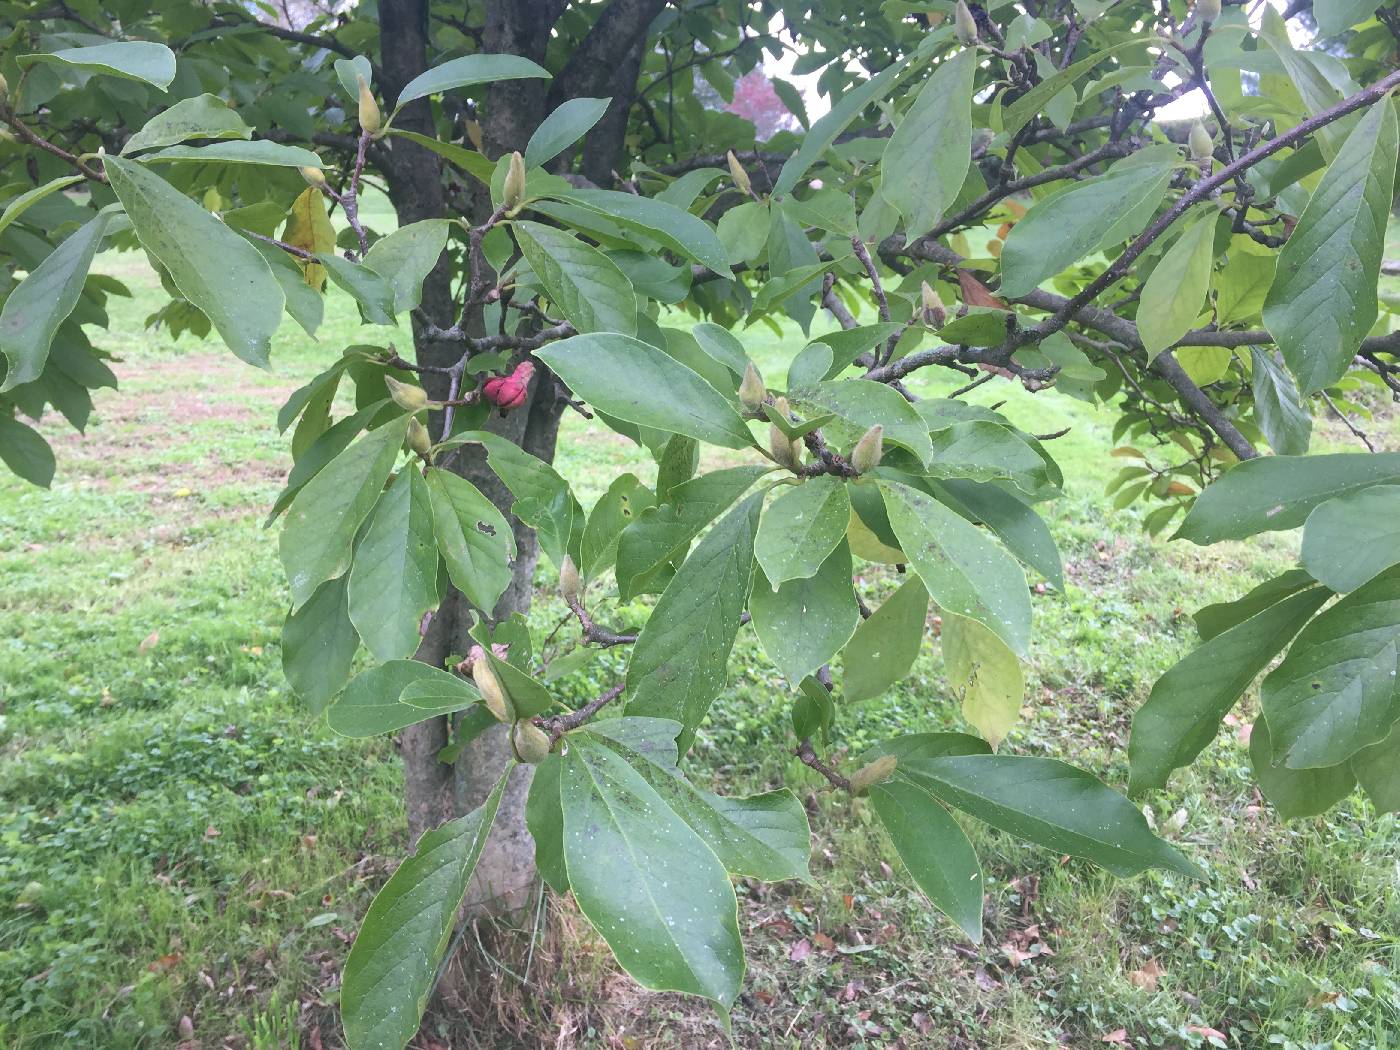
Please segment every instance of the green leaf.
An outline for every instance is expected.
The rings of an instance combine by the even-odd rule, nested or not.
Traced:
[[[642,577],[674,556],[766,473],[770,472],[771,467],[750,465],[716,471],[675,486],[666,497],[666,503],[643,510],[640,516],[625,528],[619,538],[616,565],[616,574],[620,593],[627,600],[636,593],[634,588]]]
[[[516,220],[511,226],[522,253],[549,297],[580,333],[616,332],[631,336],[637,331],[637,299],[631,283],[614,262],[601,252],[566,231],[523,220]]]
[[[903,327],[899,322],[881,322],[845,330],[839,329],[814,337],[813,342],[820,342],[832,350],[832,365],[825,378],[831,378],[852,363],[859,357],[876,346],[885,343],[889,337],[901,331]]]
[[[481,153],[463,146],[444,142],[422,134],[391,127],[389,134],[415,143],[446,159],[487,186],[491,185],[497,165]]]
[[[246,240],[158,176],[133,161],[108,156],[103,166],[144,247],[162,263],[181,294],[205,314],[228,346],[240,358],[259,367],[267,367],[271,338],[280,323],[284,302],[283,292],[261,254]]]
[[[409,82],[401,92],[396,105],[396,110],[409,102],[429,95],[462,88],[514,79],[550,79],[551,73],[526,58],[509,54],[473,54],[452,60],[429,69]]]
[[[1262,681],[1260,702],[1272,730],[1274,759],[1293,769],[1323,767],[1341,764],[1362,748],[1386,738],[1400,712],[1400,573],[1393,569],[1351,593],[1319,615],[1300,633],[1283,662]]]
[[[902,679],[909,672],[921,650],[927,619],[929,596],[917,575],[911,576],[868,617],[860,623],[843,653],[842,691],[846,701],[855,702],[880,696]]]
[[[84,176],[80,174],[58,177],[18,195],[8,203],[0,217],[0,233],[4,230],[30,207],[54,193],[83,180]]]
[[[526,824],[534,843],[535,864],[546,884],[557,893],[564,894],[570,892],[564,852],[562,804],[560,794],[560,781],[563,761],[558,755],[552,754],[535,768],[525,806]]]
[[[723,688],[728,660],[753,580],[753,545],[763,498],[760,492],[739,505],[710,531],[680,567],[650,616],[633,650],[627,669],[627,714],[671,718],[681,723],[680,749],[686,751],[711,703]]]
[[[1131,802],[1087,772],[1053,759],[1016,756],[970,755],[899,760],[898,771],[935,795],[938,799],[994,827],[1058,853],[1085,858],[1123,878],[1154,866],[1199,879],[1201,872],[1178,851],[1152,834],[1143,816]]]
[[[806,173],[821,157],[846,127],[868,106],[884,98],[905,76],[910,68],[908,56],[888,67],[873,77],[849,91],[833,105],[829,112],[814,123],[803,138],[801,146],[783,165],[772,191],[775,196],[785,196],[792,192]]]
[[[615,479],[589,514],[582,538],[580,568],[586,581],[594,579],[615,564],[621,536],[625,528],[638,520],[643,512],[654,506],[653,493],[631,473],[624,473]]]
[[[983,877],[975,851],[956,821],[931,793],[916,783],[898,777],[870,789],[869,796],[873,809],[888,833],[902,861],[921,891],[976,944],[982,940]]]
[[[747,354],[741,342],[730,330],[712,322],[703,322],[694,326],[692,334],[700,348],[709,356],[722,364],[737,378],[742,379],[750,362]]]
[[[90,46],[61,49],[52,53],[22,55],[16,60],[22,70],[37,63],[63,66],[89,73],[109,75],[150,84],[163,91],[169,87],[177,72],[175,53],[163,44],[143,41],[117,41]]]
[[[844,443],[852,444],[872,425],[879,424],[884,427],[884,442],[905,448],[917,458],[920,464],[927,464],[932,452],[927,425],[912,406],[896,391],[885,384],[859,379],[824,382],[813,388],[790,392],[789,396],[796,406],[813,406],[835,414],[844,425],[839,436]]]
[[[960,193],[971,162],[971,104],[977,53],[969,49],[938,65],[891,136],[881,159],[881,170],[895,176],[882,181],[880,193],[903,216],[909,241],[928,232]]]
[[[1015,561],[974,526],[930,496],[901,484],[882,481],[880,486],[891,525],[902,549],[935,602],[948,612],[977,620],[995,632],[1017,655],[1024,656],[1029,642],[1031,607],[1025,575]]]
[[[677,816],[640,774],[612,749],[579,733],[563,760],[560,782],[568,879],[581,911],[608,943],[624,970],[647,989],[677,991],[704,996],[726,1006],[737,996],[744,972],[744,957],[737,925],[737,901],[725,869],[701,838]]]
[[[668,719],[638,719],[630,716],[591,723],[588,730],[628,761],[632,768],[641,774],[664,801],[709,846],[729,873],[771,882],[792,879],[809,881],[810,831],[805,809],[791,791],[784,789],[748,797],[726,798],[691,785],[677,767],[677,752],[673,744],[664,750],[646,747],[646,741],[657,738],[673,740],[681,725]],[[637,722],[660,724],[636,727]]]
[[[440,469],[429,469],[426,480],[431,500],[434,527],[438,548],[446,562],[448,574],[454,584],[476,608],[488,615],[511,582],[515,543],[510,525],[491,501],[466,479]]]
[[[204,94],[191,98],[185,98],[151,118],[122,148],[123,157],[140,151],[175,145],[187,139],[252,139],[253,129],[217,95]]]
[[[361,308],[363,319],[369,324],[388,325],[395,324],[394,312],[396,303],[396,293],[393,285],[380,274],[366,264],[353,262],[333,252],[317,252],[316,257],[334,283],[347,292]]]
[[[603,333],[575,336],[538,349],[534,355],[562,377],[576,395],[606,413],[620,419],[729,448],[740,449],[753,446],[752,435],[731,402],[696,373],[654,346],[626,335]]]
[[[448,674],[435,674],[431,676],[417,678],[405,685],[398,698],[399,702],[406,705],[435,712],[475,703],[480,698],[474,687],[464,679]]]
[[[1006,340],[1008,332],[1008,324],[1014,317],[1013,312],[993,307],[974,306],[967,307],[966,312],[949,320],[938,332],[938,338],[949,345],[995,346]]]
[[[716,180],[725,177],[726,170],[714,167],[700,167],[688,171],[672,181],[664,188],[657,192],[656,199],[686,210],[691,210],[696,200]]]
[[[1379,0],[1330,0],[1330,2],[1319,4],[1314,14],[1318,27],[1319,35],[1325,37],[1337,35],[1352,27],[1368,20],[1380,5]]]
[[[1179,235],[1152,271],[1143,287],[1136,318],[1142,341],[1150,360],[1173,345],[1192,328],[1200,312],[1209,286],[1214,250],[1214,237],[1218,216],[1214,209],[1202,207],[1200,216]]]
[[[993,484],[965,480],[950,479],[930,483],[930,488],[941,501],[969,520],[984,525],[1004,543],[1008,550],[1026,565],[1036,570],[1056,589],[1063,592],[1065,588],[1061,559],[1053,537],[1044,520],[1021,500]]]
[[[9,295],[0,311],[0,349],[7,361],[7,369],[0,392],[37,380],[43,372],[55,334],[77,305],[93,259],[106,233],[112,214],[105,210],[87,222],[47,255]]]
[[[947,676],[954,692],[961,696],[963,715],[993,747],[997,747],[1018,720],[1025,691],[1024,675],[1018,658],[994,632],[976,620],[954,615],[944,615],[941,639]]]
[[[957,422],[934,432],[930,438],[932,453],[927,465],[927,476],[939,479],[962,479],[980,482],[999,480],[1009,481],[1028,496],[1040,499],[1055,496],[1059,490],[1049,475],[1046,462],[1036,450],[1014,431],[1001,424],[983,420]]]
[[[1232,241],[1226,263],[1215,275],[1217,320],[1222,327],[1228,323],[1241,323],[1256,317],[1262,308],[1269,288],[1275,278],[1277,257],[1276,253],[1258,254]]]
[[[348,578],[349,615],[366,647],[380,661],[411,657],[420,643],[419,627],[423,614],[438,604],[438,556],[434,535],[432,509],[427,485],[419,471],[410,465],[401,470],[374,509],[366,531],[357,548]]]
[[[902,766],[916,760],[934,758],[952,755],[991,755],[991,748],[986,741],[970,734],[949,732],[907,734],[877,744],[866,751],[859,759],[860,764],[867,764],[882,756],[894,755]]]
[[[349,680],[354,656],[360,640],[348,614],[346,578],[342,576],[322,584],[301,608],[288,614],[282,632],[282,664],[285,676],[296,694],[306,702],[313,713],[320,713]]]
[[[1171,771],[1188,765],[1214,740],[1222,720],[1249,686],[1330,596],[1326,589],[1314,587],[1266,607],[1209,639],[1168,670],[1154,685],[1148,699],[1133,717],[1129,748],[1130,792],[1166,787]]]
[[[748,602],[754,629],[765,652],[792,684],[796,685],[831,659],[852,637],[860,617],[851,579],[852,564],[849,547],[843,540],[832,551],[811,578],[789,580],[776,588],[759,573]]]
[[[347,100],[355,103],[358,98],[358,81],[362,76],[366,84],[373,84],[373,68],[369,58],[364,55],[356,55],[352,58],[343,58],[335,60],[333,68]]]
[[[1301,564],[1314,578],[1333,590],[1342,593],[1354,590],[1400,561],[1400,485],[1378,485],[1332,499],[1316,507],[1307,518],[1303,534]]]
[[[406,436],[408,417],[404,417],[370,432],[343,451],[303,487],[292,502],[279,543],[280,556],[291,586],[294,609],[301,607],[325,580],[337,578],[350,568],[353,542],[360,525],[378,500]]]
[[[264,524],[268,525],[289,506],[300,490],[381,415],[398,415],[399,407],[386,399],[371,404],[351,415],[340,420],[318,436],[296,459],[283,490],[279,494]],[[322,394],[328,400],[333,394]]]
[[[255,241],[253,245],[267,262],[286,298],[286,311],[303,329],[309,335],[314,336],[323,318],[324,312],[324,301],[321,293],[306,283],[304,273],[288,254],[274,245]]]
[[[1380,812],[1389,813],[1400,811],[1400,730],[1393,730],[1387,738],[1358,752],[1350,761],[1350,768],[1357,781]]]
[[[265,140],[243,141],[235,140],[200,146],[175,145],[141,157],[140,161],[147,164],[177,162],[255,164],[286,167],[322,167],[322,161],[317,154],[304,148]]]
[[[1001,296],[1015,298],[1026,295],[1043,282],[1096,251],[1139,233],[1164,197],[1179,159],[1174,147],[1159,147],[1160,155],[1151,147],[1116,164],[1104,175],[1073,183],[1035,203],[1007,236],[1001,257],[1002,277]]]
[[[536,529],[541,548],[557,565],[561,565],[564,554],[569,552],[577,563],[580,558],[579,543],[584,516],[582,509],[568,484],[551,465],[528,453],[508,439],[487,431],[467,431],[459,434],[442,447],[447,448],[460,443],[480,443],[487,451],[488,465],[516,499],[511,511],[526,524]]]
[[[611,98],[593,98],[579,97],[567,100],[547,116],[531,135],[524,154],[524,162],[527,168],[539,167],[547,163],[583,136],[601,120],[611,102]]]
[[[1288,81],[1297,93],[1308,113],[1315,115],[1324,112],[1342,100],[1342,92],[1322,72],[1311,56],[1294,48],[1288,28],[1280,12],[1269,7],[1264,9],[1259,39],[1274,52]],[[1314,138],[1324,156],[1330,161],[1336,156],[1346,130],[1356,118],[1349,118],[1338,122],[1325,124],[1316,130]],[[1324,7],[1333,5],[1329,2]]]
[[[794,732],[799,740],[819,738],[824,745],[830,743],[830,731],[835,712],[831,694],[814,676],[807,676],[799,685],[799,696],[794,702],[791,716]]]
[[[16,475],[33,484],[43,488],[49,488],[56,469],[55,457],[46,440],[35,430],[11,416],[0,414],[0,458]]]
[[[1199,609],[1193,617],[1201,641],[1208,641],[1212,638],[1290,596],[1315,585],[1313,578],[1303,569],[1293,569],[1256,586],[1244,596],[1233,601],[1212,604]]]
[[[1358,122],[1327,169],[1279,257],[1276,276],[1263,308],[1263,319],[1305,395],[1327,387],[1345,375],[1360,344],[1377,319],[1377,285],[1392,197],[1400,136],[1393,105],[1382,103],[1374,105]]]
[[[662,201],[625,192],[593,189],[573,190],[561,199],[610,218],[627,229],[640,232],[725,278],[732,277],[726,250],[713,229],[703,220],[682,209]]]
[[[1303,455],[1307,453],[1312,429],[1312,416],[1301,399],[1292,377],[1277,360],[1273,351],[1254,346],[1251,350],[1252,369],[1251,386],[1256,421],[1273,451],[1280,455]]]
[[[845,536],[851,511],[845,480],[831,475],[819,475],[785,491],[766,508],[761,520],[755,544],[755,556],[770,584],[776,587],[786,581],[814,576],[823,563]]]
[[[422,835],[414,855],[403,862],[372,901],[345,964],[340,995],[340,1010],[349,1050],[406,1047],[417,1033],[436,979],[437,969],[448,947],[472,875],[492,827],[507,781],[515,767],[511,764],[481,807]]]
[[[447,240],[449,224],[447,220],[431,219],[402,226],[373,243],[364,257],[364,264],[388,282],[393,291],[391,313],[398,314],[411,311],[420,304],[423,283],[439,261]]]
[[[397,660],[378,665],[355,676],[338,699],[327,710],[327,723],[332,730],[343,736],[362,738],[392,732],[435,716],[465,709],[479,700],[475,690],[466,682],[428,664],[411,660]],[[411,687],[418,702],[411,704],[401,698]],[[434,707],[426,699],[430,696],[441,697],[442,703]]]
[[[1303,524],[1314,508],[1328,500],[1378,484],[1400,484],[1400,453],[1343,454],[1259,457],[1237,465],[1201,492],[1176,535],[1199,545],[1249,537],[1261,532],[1290,530]]]
[[[1293,769],[1271,764],[1272,744],[1266,719],[1260,715],[1252,725],[1249,745],[1249,754],[1253,773],[1263,795],[1279,812],[1285,820],[1321,814],[1349,795],[1357,784],[1350,765],[1338,765],[1328,768]]]

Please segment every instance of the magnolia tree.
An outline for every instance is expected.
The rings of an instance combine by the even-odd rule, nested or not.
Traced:
[[[1017,716],[1033,632],[1031,591],[1062,588],[1061,561],[1038,508],[1061,490],[1051,444],[962,396],[990,383],[1086,400],[1114,414],[1115,504],[1147,503],[1146,528],[1202,545],[1302,527],[1301,566],[1197,617],[1202,645],[1160,679],[1132,723],[1131,790],[1159,789],[1211,741],[1225,715],[1270,663],[1249,753],[1262,791],[1286,817],[1319,813],[1360,784],[1380,810],[1400,809],[1400,546],[1400,454],[1308,454],[1312,418],[1400,388],[1400,340],[1376,293],[1396,168],[1399,7],[1370,0],[1288,5],[1095,0],[962,3],[765,0],[387,1],[290,27],[241,4],[80,2],[6,10],[3,168],[0,457],[23,478],[47,486],[55,461],[31,421],[51,407],[81,430],[95,389],[114,383],[101,346],[105,299],[125,289],[89,267],[101,249],[144,251],[170,298],[151,323],[219,336],[239,358],[263,368],[283,314],[314,335],[329,281],[383,334],[374,345],[325,346],[324,369],[280,409],[295,463],[272,510],[291,593],[282,646],[286,677],[313,715],[345,735],[400,734],[413,852],[372,904],[345,967],[341,1006],[351,1047],[402,1047],[414,1034],[463,905],[518,903],[538,875],[576,904],[637,982],[732,1004],[745,972],[731,878],[808,879],[808,816],[791,791],[723,798],[687,780],[685,757],[722,687],[735,634],[747,623],[789,685],[795,756],[883,823],[913,881],[968,939],[981,935],[983,878],[961,821],[970,818],[1127,877],[1155,866],[1194,876],[1198,866],[1152,834],[1134,802],[1070,764],[998,748]],[[839,767],[830,756],[835,710],[892,688],[919,658],[931,604],[942,617],[941,652],[968,731],[903,735]],[[576,620],[578,647],[625,649],[626,675],[578,710],[553,695],[524,612],[534,585],[559,586]],[[551,462],[565,411],[631,439],[656,461],[655,475],[621,474],[587,513]],[[773,84],[799,123],[759,144],[749,121],[695,102],[697,77],[727,99],[737,78],[787,53],[831,104],[815,121],[790,83]],[[784,368],[761,375],[744,348],[753,323],[789,339]],[[657,596],[639,634],[608,626],[611,597]],[[878,603],[857,596],[851,576],[863,562],[895,566]],[[370,229],[358,207],[368,187],[387,191],[397,227]],[[1188,95],[1209,114],[1168,136],[1157,110]],[[698,472],[708,445],[731,465]]]

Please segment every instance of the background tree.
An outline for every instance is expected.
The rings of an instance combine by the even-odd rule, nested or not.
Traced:
[[[1035,508],[1061,485],[1049,443],[957,398],[1001,380],[1112,405],[1127,460],[1113,498],[1157,502],[1147,525],[1203,544],[1305,524],[1303,567],[1197,619],[1205,645],[1161,680],[1133,725],[1133,778],[1148,789],[1199,754],[1246,686],[1298,635],[1268,679],[1253,751],[1261,787],[1285,813],[1318,812],[1360,782],[1382,808],[1395,808],[1397,579],[1384,527],[1397,469],[1391,455],[1306,457],[1313,411],[1338,411],[1367,386],[1397,391],[1397,338],[1375,295],[1397,158],[1395,5],[1339,3],[1315,14],[1334,51],[1298,50],[1271,5],[1110,3],[888,4],[878,18],[859,4],[634,0],[434,4],[391,0],[291,27],[230,4],[68,5],[9,11],[5,53],[8,195],[0,236],[14,278],[0,314],[0,458],[38,484],[53,476],[52,452],[25,422],[52,406],[80,428],[110,371],[86,333],[118,286],[87,271],[101,247],[144,249],[172,295],[153,323],[218,333],[241,358],[262,366],[283,311],[314,332],[328,279],[352,295],[367,323],[405,326],[376,346],[351,346],[281,411],[297,462],[274,509],[293,602],[283,640],[288,680],[341,733],[399,732],[415,853],[375,902],[347,968],[342,1004],[352,1045],[401,1045],[411,1037],[462,899],[512,903],[541,875],[578,904],[640,982],[732,1002],[744,970],[728,876],[806,877],[807,817],[790,792],[727,800],[688,785],[678,767],[718,690],[736,630],[747,621],[792,686],[796,753],[836,789],[868,796],[919,887],[971,937],[980,935],[980,869],[950,809],[1126,875],[1156,865],[1194,874],[1195,865],[1150,834],[1135,806],[1085,773],[1049,759],[992,753],[1016,720],[1032,620],[1025,569],[1058,586],[1059,557]],[[910,670],[931,599],[944,616],[943,650],[973,733],[890,740],[843,773],[822,758],[834,701],[879,693]],[[544,551],[589,645],[631,648],[625,679],[578,711],[563,710],[542,681],[523,617]],[[624,474],[588,515],[549,463],[564,411],[580,410],[655,454],[655,484]],[[788,49],[833,105],[814,122],[788,84],[774,85],[803,126],[757,143],[752,122],[696,101],[696,76],[720,90]],[[786,379],[759,376],[733,327],[786,316],[808,332],[820,307],[840,325],[795,350]],[[639,636],[598,623],[585,585],[611,573],[621,596],[661,595]],[[872,611],[851,590],[853,558],[908,566],[908,580]],[[1186,94],[1205,99],[1212,116],[1174,144],[1152,118]],[[358,201],[382,186],[399,216],[394,232],[365,228]],[[916,401],[903,382],[926,369],[950,376],[946,397]],[[697,474],[701,445],[736,451],[743,465]],[[353,413],[333,418],[339,390],[353,388]],[[362,643],[373,664],[351,678]]]

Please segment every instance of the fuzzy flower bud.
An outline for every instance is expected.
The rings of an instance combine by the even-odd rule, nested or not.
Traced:
[[[858,770],[850,778],[850,790],[853,795],[862,795],[871,787],[888,779],[894,771],[897,765],[897,755],[884,755]]]
[[[850,462],[853,468],[860,473],[864,474],[876,468],[881,461],[883,449],[883,426],[876,423],[864,433],[853,448],[850,457]]]
[[[753,413],[761,413],[766,390],[760,374],[753,364],[749,362],[738,390],[738,395],[741,403],[746,410]]]
[[[924,322],[932,327],[939,328],[947,321],[947,314],[945,306],[938,294],[925,280],[921,285],[921,302]]]
[[[382,128],[382,117],[379,107],[369,86],[363,75],[358,75],[358,118],[362,130],[372,135],[376,134]]]
[[[954,17],[955,25],[955,34],[958,40],[966,46],[970,46],[978,42],[978,31],[975,19],[964,0],[957,0]]]
[[[1222,11],[1221,0],[1197,0],[1196,7],[1196,13],[1199,20],[1205,23],[1212,23],[1220,18]]]
[[[784,467],[795,472],[801,468],[801,442],[788,437],[776,424],[770,423],[769,438],[769,445],[770,453],[775,462]]]
[[[473,661],[471,671],[473,680],[485,704],[498,721],[505,723],[513,722],[515,718],[514,708],[488,658],[484,654]]]
[[[571,556],[566,554],[560,568],[560,593],[568,603],[572,604],[578,601],[582,592],[582,580],[578,569]]]
[[[506,376],[495,376],[487,380],[483,387],[483,394],[487,401],[500,407],[503,412],[519,407],[525,402],[528,392],[528,385],[534,369],[533,363],[527,361],[519,363],[512,373]]]
[[[520,762],[531,765],[539,764],[548,757],[551,747],[550,736],[528,719],[523,719],[515,722],[512,731],[512,744],[516,757]]]
[[[401,382],[392,376],[386,374],[385,382],[392,400],[402,408],[411,413],[415,413],[427,407],[428,399],[426,392],[420,387],[413,384]]]
[[[502,202],[507,211],[513,211],[519,207],[524,199],[526,183],[526,174],[523,158],[519,151],[515,151],[511,155],[503,189],[503,198]]]
[[[407,438],[410,449],[421,456],[427,456],[432,447],[432,441],[427,427],[415,417],[410,417]]]
[[[727,160],[729,171],[738,189],[745,194],[753,196],[752,185],[747,173],[732,150],[727,152]]]
[[[309,186],[319,189],[323,188],[327,185],[327,181],[321,168],[309,166],[305,166],[298,169],[303,178]]]
[[[1193,124],[1189,134],[1189,145],[1193,158],[1199,161],[1205,161],[1211,159],[1214,149],[1214,142],[1212,137],[1200,121]]]

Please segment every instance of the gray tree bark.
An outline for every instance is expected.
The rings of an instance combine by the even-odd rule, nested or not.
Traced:
[[[584,144],[584,172],[603,182],[619,162],[648,26],[667,0],[612,0],[555,81],[511,80],[488,87],[481,125],[487,154],[494,159],[524,146],[547,112],[568,98],[600,94],[614,96],[613,106]],[[465,746],[453,765],[437,758],[452,737],[450,720],[441,717],[406,729],[399,734],[405,772],[405,799],[411,840],[415,843],[422,833],[481,804],[499,779],[510,754],[507,728],[495,726]],[[471,643],[466,631],[483,612],[493,622],[528,611],[539,551],[535,532],[510,515],[511,495],[489,467],[482,449],[466,448],[453,467],[476,486],[511,520],[517,551],[511,583],[494,610],[476,610],[453,588],[432,620],[416,658],[440,667],[452,654],[465,654]],[[522,812],[531,779],[528,766],[513,773],[468,895],[469,906],[489,911],[513,910],[528,900],[536,877],[532,846]],[[401,224],[450,215],[442,162],[435,154],[401,138],[380,143],[390,198]],[[380,0],[382,95],[390,99],[428,66],[428,0]],[[483,52],[513,53],[543,64],[552,29],[567,6],[566,0],[494,0],[487,4]],[[493,414],[486,426],[548,463],[553,460],[563,404],[549,371],[538,365],[528,402],[505,416]],[[441,329],[456,321],[449,266],[444,262],[430,275],[423,288],[422,313]],[[414,319],[414,342],[418,363],[448,367],[461,357],[461,343],[429,339],[424,323]],[[434,129],[427,99],[411,103],[395,120],[398,127],[431,135]],[[474,184],[467,189],[470,219],[480,223],[490,211],[490,199]],[[446,377],[426,373],[423,384],[434,399],[446,397]],[[467,317],[469,332],[483,335],[483,318]]]

